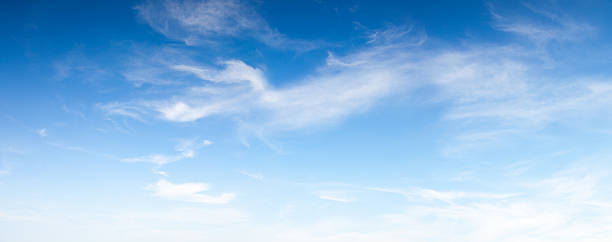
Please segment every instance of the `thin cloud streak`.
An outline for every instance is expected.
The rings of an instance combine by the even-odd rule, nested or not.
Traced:
[[[148,185],[148,189],[154,192],[156,196],[166,199],[178,201],[198,203],[217,204],[226,204],[235,198],[235,194],[231,193],[226,193],[216,196],[201,194],[209,190],[209,185],[202,183],[192,183],[174,184],[169,182],[164,179],[160,179],[156,184]]]
[[[166,164],[179,161],[185,159],[189,159],[195,157],[195,151],[202,148],[207,146],[212,145],[212,141],[206,140],[192,139],[194,140],[185,140],[181,142],[173,148],[178,153],[174,155],[156,154],[124,158],[119,161],[129,163],[138,162],[151,163],[155,164],[159,167]]]

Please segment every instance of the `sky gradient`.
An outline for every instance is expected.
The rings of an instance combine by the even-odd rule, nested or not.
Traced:
[[[612,29],[612,4],[608,1],[372,1],[244,1],[230,0],[170,1],[2,1],[0,10],[0,242],[160,241],[364,242],[447,241],[608,241],[612,236]]]

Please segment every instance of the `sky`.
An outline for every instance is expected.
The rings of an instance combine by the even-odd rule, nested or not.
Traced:
[[[608,241],[612,236],[612,52],[611,1],[332,1],[322,0],[266,1],[213,0],[201,1],[8,1],[0,3],[0,208],[0,242],[45,241],[52,242],[93,241],[294,242],[537,241]]]

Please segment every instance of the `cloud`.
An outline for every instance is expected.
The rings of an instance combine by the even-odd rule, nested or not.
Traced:
[[[317,48],[319,44],[309,41],[291,39],[271,28],[265,20],[257,13],[253,7],[244,2],[235,0],[176,1],[168,0],[164,1],[149,1],[135,7],[140,17],[154,29],[169,38],[183,41],[186,45],[193,45],[216,44],[226,38],[251,38],[275,48],[288,49],[307,51]]]
[[[262,181],[264,178],[265,177],[261,174],[248,172],[244,171],[240,171],[239,173],[246,176],[256,180]]]
[[[454,203],[459,200],[464,199],[505,199],[514,197],[520,195],[515,193],[503,194],[492,193],[472,192],[456,192],[454,191],[446,192],[423,188],[415,188],[410,190],[406,190],[391,188],[384,188],[372,187],[367,190],[391,193],[401,195],[407,197],[405,198],[414,199],[439,200],[450,204]]]
[[[612,92],[609,80],[550,75],[553,71],[566,68],[548,56],[547,49],[538,45],[497,43],[487,44],[468,42],[456,47],[442,46],[426,42],[428,36],[411,25],[389,25],[384,28],[365,31],[367,38],[363,45],[340,55],[332,52],[316,70],[299,79],[280,81],[289,85],[277,87],[266,76],[265,69],[234,59],[221,60],[212,65],[174,57],[182,54],[170,52],[162,53],[168,56],[161,68],[164,74],[196,78],[197,82],[186,83],[184,87],[152,98],[98,105],[110,115],[120,115],[148,121],[152,117],[172,122],[193,122],[215,116],[223,117],[236,122],[240,131],[262,137],[269,133],[315,127],[337,123],[352,115],[362,113],[393,98],[429,104],[443,104],[442,121],[453,126],[462,126],[462,132],[446,140],[444,151],[449,155],[460,154],[489,142],[504,142],[507,136],[536,131],[551,123],[585,114],[586,118],[600,118],[608,109]],[[522,36],[522,32],[513,31],[511,26],[527,23],[537,25],[535,20],[505,17],[491,9],[498,30]],[[233,36],[247,27],[239,27],[235,30],[207,26],[202,30],[184,30],[198,34]],[[575,35],[571,24],[557,24],[556,34]],[[574,21],[563,15],[545,16],[555,23],[568,23]],[[214,0],[190,7],[210,9]],[[165,2],[183,12],[184,3]],[[554,37],[562,45],[571,38]],[[532,37],[548,41],[551,37]],[[221,17],[221,27],[228,22]],[[185,14],[186,19],[196,14]],[[151,78],[156,80],[156,74],[152,73]],[[146,4],[142,8],[154,7]],[[244,11],[239,8],[230,11]],[[215,7],[224,8],[223,4]]]
[[[212,142],[208,140],[201,141],[197,139],[191,140],[185,140],[178,143],[174,149],[178,153],[174,155],[154,154],[134,157],[124,158],[119,161],[124,162],[141,162],[157,164],[159,166],[169,163],[191,158],[195,157],[195,151],[203,147],[208,146],[212,144]]]
[[[154,170],[154,173],[164,177],[168,177],[168,176],[167,172],[163,171]]]
[[[296,223],[287,221],[287,217],[276,220],[250,220],[250,215],[236,208],[217,207],[213,208],[197,207],[162,208],[155,210],[144,210],[131,208],[126,211],[103,211],[98,214],[87,213],[74,216],[63,213],[63,208],[54,213],[48,209],[17,211],[0,211],[0,220],[11,222],[19,226],[30,226],[37,223],[63,232],[75,228],[97,236],[102,236],[101,241],[128,239],[134,240],[163,241],[169,238],[179,238],[183,241],[199,241],[205,239],[215,241],[284,241],[365,242],[382,240],[392,242],[409,241],[458,241],[462,242],[509,241],[587,241],[600,242],[607,241],[612,235],[610,188],[609,159],[598,157],[579,162],[579,164],[541,178],[514,180],[503,179],[502,185],[477,183],[477,187],[484,188],[479,194],[459,189],[441,190],[417,187],[413,190],[397,190],[401,193],[415,194],[415,196],[402,202],[399,206],[371,206],[371,200],[353,204],[330,214],[324,213],[321,206],[288,206],[294,214],[304,213],[312,215]],[[206,184],[196,183],[174,184],[164,180],[159,181],[169,183],[167,196],[180,201],[198,199],[186,194],[200,194],[209,188]],[[516,196],[497,196],[496,190],[520,189],[521,194]],[[271,219],[277,214],[273,211],[264,210],[260,215]],[[603,167],[588,166],[598,159]],[[42,230],[39,234],[50,235],[49,230]],[[454,202],[438,202],[440,197]],[[159,182],[150,186],[156,192]],[[386,199],[375,193],[372,198]],[[354,206],[354,210],[347,210]]]
[[[475,47],[462,50],[430,51],[421,52],[418,48],[389,44],[371,46],[342,57],[329,54],[325,65],[302,80],[295,81],[293,85],[281,88],[272,87],[264,76],[263,71],[238,60],[223,61],[220,68],[214,68],[181,64],[171,66],[174,71],[190,73],[208,83],[191,86],[167,99],[122,103],[114,103],[99,105],[111,115],[123,115],[139,119],[143,115],[154,115],[165,120],[175,122],[190,122],[216,115],[235,117],[248,127],[267,130],[297,129],[339,121],[352,114],[366,111],[383,98],[397,94],[406,94],[417,88],[433,87],[435,96],[425,102],[446,102],[450,107],[444,116],[448,120],[490,120],[504,123],[513,122],[519,127],[525,125],[543,124],[562,117],[564,113],[574,113],[582,110],[603,108],[611,101],[608,97],[612,89],[606,81],[569,80],[560,85],[551,80],[531,77],[529,73],[537,72],[538,55],[523,47],[511,46]]]
[[[175,155],[170,155],[153,154],[155,155],[150,155],[134,157],[121,159],[121,162],[140,162],[153,163],[161,166],[162,165],[173,162],[181,160],[187,158],[192,158],[189,156],[187,156],[183,154]]]
[[[609,218],[610,214],[610,202],[609,190],[610,173],[605,168],[583,167],[571,167],[540,179],[534,179],[529,182],[521,180],[504,181],[502,187],[489,188],[481,192],[470,192],[459,190],[442,191],[425,188],[416,188],[408,190],[398,189],[372,188],[371,190],[399,194],[408,198],[398,211],[390,211],[363,219],[354,219],[353,214],[343,217],[328,217],[297,226],[280,225],[275,231],[286,231],[275,238],[265,241],[326,241],[333,242],[356,241],[422,241],[600,241],[606,241],[611,234],[612,222]],[[507,194],[492,192],[512,188],[521,190],[520,194],[511,193]]]
[[[408,224],[412,225],[415,230],[433,231],[438,230],[446,231],[444,235],[423,234],[423,240],[445,240],[450,237],[457,241],[604,241],[612,226],[612,221],[606,219],[607,213],[606,200],[598,202],[597,193],[602,194],[601,185],[601,177],[596,178],[591,174],[575,174],[570,176],[558,174],[549,179],[535,181],[536,186],[523,187],[521,196],[501,197],[491,197],[485,200],[481,199],[459,201],[445,205],[419,204],[407,206],[404,213],[386,215],[382,217],[389,222],[388,228],[399,228]],[[454,192],[459,195],[464,192]]]
[[[320,199],[332,201],[344,203],[349,203],[354,201],[353,199],[347,198],[343,196],[342,195],[340,192],[320,192],[319,191],[318,196]]]
[[[44,128],[37,130],[37,133],[42,137],[46,137],[47,135],[47,129],[45,128]]]
[[[392,44],[396,45],[401,43],[401,45],[412,46],[419,46],[425,43],[427,39],[427,35],[422,31],[415,31],[415,27],[412,25],[402,25],[398,26],[394,25],[389,25],[377,30],[369,30],[364,26],[357,22],[355,23],[357,27],[366,29],[367,35],[367,44]]]
[[[528,9],[530,12],[529,16],[522,13],[520,17],[503,14],[490,5],[489,10],[495,21],[493,27],[499,30],[525,37],[537,44],[544,44],[551,41],[572,41],[581,40],[590,35],[595,31],[594,27],[586,23],[582,23],[565,16],[552,12],[546,10],[529,4],[523,3],[523,9]]]
[[[144,121],[145,120],[141,117],[143,114],[143,109],[136,105],[126,103],[112,102],[114,103],[100,104],[95,105],[100,109],[104,111],[109,115],[117,115],[126,116],[136,120]]]
[[[331,55],[327,58],[327,64],[311,75],[293,85],[283,88],[276,88],[269,84],[261,69],[250,66],[239,60],[222,61],[219,68],[214,68],[181,64],[171,66],[175,71],[190,73],[208,83],[200,85],[193,85],[186,91],[164,100],[153,100],[130,103],[114,103],[101,105],[109,114],[137,117],[147,113],[157,113],[160,118],[175,122],[189,122],[215,115],[225,115],[236,116],[252,127],[268,129],[295,129],[338,121],[351,114],[365,111],[378,100],[410,84],[410,75],[405,72],[413,67],[404,60],[408,56],[393,56],[394,51],[403,50],[407,47],[390,48],[387,46],[371,46],[366,50],[341,58]],[[256,117],[247,115],[256,113]]]
[[[187,202],[217,204],[225,204],[234,199],[235,195],[232,193],[224,193],[218,196],[212,196],[203,194],[201,193],[209,190],[208,184],[200,183],[193,183],[173,184],[161,178],[157,183],[149,186],[150,190],[154,191],[156,196],[171,200]]]

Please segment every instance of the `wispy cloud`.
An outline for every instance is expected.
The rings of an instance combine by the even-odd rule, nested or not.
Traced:
[[[201,85],[193,85],[187,90],[167,99],[99,105],[110,114],[139,118],[145,114],[157,113],[158,117],[169,121],[180,122],[194,121],[214,115],[227,115],[236,116],[250,127],[261,129],[295,129],[338,121],[351,114],[365,111],[382,98],[411,84],[411,77],[408,72],[416,68],[411,54],[401,52],[413,47],[380,45],[374,44],[362,51],[343,57],[338,57],[330,54],[327,60],[327,64],[311,75],[291,86],[283,88],[276,88],[270,85],[261,69],[248,65],[239,60],[228,60],[220,62],[218,67],[197,66],[177,63],[169,68],[177,72],[190,73],[208,83]],[[256,116],[248,116],[254,112]]]
[[[494,196],[487,200],[480,199],[459,201],[445,206],[416,205],[407,207],[405,213],[383,216],[390,222],[397,225],[412,224],[423,229],[455,228],[439,237],[430,235],[426,238],[434,239],[454,238],[459,241],[571,241],[576,240],[603,241],[612,224],[606,217],[606,200],[599,200],[604,191],[601,187],[605,177],[594,175],[592,170],[585,170],[586,173],[578,172],[555,174],[552,178],[536,181],[526,189],[521,190],[525,193],[520,196],[504,197]]]
[[[423,188],[416,188],[409,190],[398,189],[392,188],[385,188],[371,187],[373,188],[368,188],[369,190],[383,192],[391,193],[401,195],[411,199],[418,199],[437,200],[442,201],[448,203],[453,203],[457,200],[464,199],[505,199],[514,197],[520,195],[516,193],[501,194],[495,193],[471,192],[460,192],[452,191],[446,192]]]
[[[466,46],[459,48],[422,49],[424,39],[412,28],[390,26],[388,30],[379,30],[371,34],[370,43],[363,47],[341,56],[330,53],[324,65],[301,80],[293,80],[294,84],[279,88],[273,86],[266,78],[263,70],[234,59],[222,61],[213,66],[198,64],[192,61],[166,64],[166,71],[191,75],[205,82],[200,84],[191,84],[185,89],[174,92],[170,97],[119,103],[101,104],[102,109],[113,115],[123,115],[137,119],[144,119],[153,116],[172,122],[190,122],[213,116],[228,116],[240,121],[242,129],[261,134],[269,131],[298,129],[336,122],[356,113],[364,112],[385,98],[399,94],[408,95],[418,88],[433,90],[431,97],[423,102],[443,102],[449,106],[444,116],[446,121],[489,122],[490,129],[474,129],[481,134],[502,134],[500,128],[514,134],[521,129],[545,124],[585,110],[603,110],[610,102],[610,84],[605,80],[572,79],[564,80],[562,84],[552,78],[542,78],[541,72],[546,71],[538,66],[551,60],[543,60],[541,49],[528,46],[514,45]]]
[[[544,44],[550,41],[572,41],[584,39],[595,31],[595,28],[589,24],[580,22],[563,15],[549,11],[544,8],[540,8],[531,4],[523,3],[523,7],[531,12],[531,18],[523,14],[520,16],[515,16],[508,14],[501,13],[490,3],[489,10],[495,21],[493,27],[499,30],[519,35],[527,38],[537,44]]]
[[[202,183],[193,183],[173,184],[161,178],[156,184],[151,184],[148,188],[154,192],[156,196],[171,200],[199,203],[218,204],[224,204],[229,202],[234,199],[235,195],[232,193],[224,193],[218,196],[214,196],[203,194],[202,193],[209,190],[209,185]]]
[[[239,173],[246,176],[256,180],[262,181],[264,178],[264,176],[262,174],[249,172],[245,171],[240,171]]]
[[[140,120],[143,121],[145,120],[141,117],[143,114],[143,110],[137,106],[128,103],[124,103],[114,102],[115,103],[99,104],[97,106],[98,108],[106,112],[107,114],[112,115],[117,115],[126,116],[136,120]]]
[[[512,181],[505,183],[521,190],[521,194],[502,194],[488,191],[480,192],[468,192],[455,190],[443,191],[422,188],[404,189],[371,188],[372,191],[388,192],[409,198],[400,210],[369,218],[366,223],[362,220],[322,219],[316,222],[299,226],[283,226],[285,232],[279,240],[304,241],[328,241],[333,242],[356,241],[371,241],[381,239],[388,241],[404,241],[406,237],[413,241],[574,241],[578,240],[591,241],[605,241],[610,234],[612,223],[610,219],[608,188],[604,188],[610,178],[609,173],[590,168],[577,169],[571,167],[545,178],[533,180],[530,184],[516,183]]]
[[[316,42],[292,39],[272,28],[268,24],[257,12],[252,6],[245,2],[234,0],[179,1],[168,0],[164,1],[150,1],[135,7],[142,19],[148,23],[151,27],[169,38],[180,40],[189,45],[216,44],[226,38],[252,38],[274,48],[291,49],[302,51],[308,51],[318,47]]]
[[[156,154],[143,156],[133,157],[121,159],[122,162],[141,162],[152,163],[156,164],[160,166],[169,163],[181,160],[187,158],[192,158],[189,153],[185,154],[181,153],[177,155],[168,155]]]
[[[120,160],[123,162],[141,162],[157,164],[160,167],[165,164],[195,157],[195,151],[203,147],[211,145],[213,143],[209,140],[204,140],[194,139],[192,140],[187,140],[181,141],[174,149],[178,153],[174,155],[154,154],[134,157],[124,158]]]
[[[321,192],[317,192],[317,195],[320,199],[332,201],[345,203],[349,203],[354,201],[355,200],[347,197],[346,196],[346,195],[341,192],[325,191],[319,191]]]
[[[37,133],[42,137],[46,137],[47,135],[47,129],[45,128],[44,128],[37,130]]]

